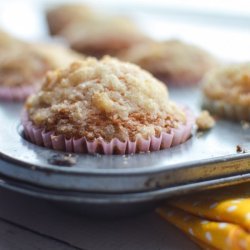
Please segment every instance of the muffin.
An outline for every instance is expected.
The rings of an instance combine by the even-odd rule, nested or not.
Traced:
[[[87,20],[93,16],[94,14],[92,10],[88,7],[84,5],[80,4],[64,4],[66,5],[61,5],[51,9],[47,11],[46,16],[49,29],[51,35],[55,35],[57,34],[70,23],[75,22],[79,20],[83,21]]]
[[[3,30],[0,29],[0,49],[1,53],[5,51],[4,50],[8,49],[13,48],[21,47],[25,45],[25,42],[22,41],[12,36]]]
[[[55,69],[59,67],[64,67],[76,60],[82,59],[83,56],[59,45],[47,45],[43,44],[37,45],[32,45],[21,41],[8,35],[3,34],[2,37],[0,33],[0,100],[14,100],[19,101],[23,100],[40,86],[43,79],[48,70]]]
[[[203,97],[203,106],[211,112],[211,113],[216,114],[222,117],[234,120],[241,120],[250,121],[250,63],[245,63],[243,64],[231,65],[218,68],[214,70],[207,74],[202,83]]]
[[[71,49],[59,44],[39,43],[41,44],[32,44],[32,49],[42,56],[47,59],[51,68],[52,69],[63,68],[68,66],[73,62],[78,60],[82,60],[85,58],[84,55],[78,53],[72,50]]]
[[[176,86],[181,86],[194,85],[198,83],[206,72],[215,67],[219,63],[213,57],[203,50],[195,46],[176,40],[168,40],[170,41],[158,42],[154,42],[141,44],[132,47],[118,56],[121,60],[132,62],[136,64],[147,70],[152,73],[155,77],[169,84]]]
[[[167,88],[149,73],[132,64],[124,63],[109,57],[99,60],[91,58],[71,64],[68,68],[61,70],[56,70],[48,73],[40,91],[28,98],[25,105],[22,121],[26,138],[35,144],[55,149],[70,152],[85,153],[120,154],[154,151],[180,144],[187,140],[190,135],[194,120],[190,111],[177,105],[169,100]]]
[[[35,90],[40,83],[46,73],[50,68],[48,61],[44,58],[38,54],[28,48],[28,46],[22,46],[22,48],[17,48],[13,47],[13,48],[3,51],[2,52],[0,48],[0,100],[22,100],[24,99]]]
[[[80,22],[74,22],[69,25],[60,32],[59,35],[66,39],[70,43],[71,48],[79,52],[90,56],[94,56],[100,58],[105,55],[115,56],[125,50],[136,44],[147,41],[151,40],[145,35],[141,33],[134,23],[130,20],[124,17],[108,17],[102,15],[86,22],[78,21]]]

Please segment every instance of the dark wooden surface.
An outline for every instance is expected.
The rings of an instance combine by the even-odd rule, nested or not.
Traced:
[[[107,220],[95,219],[82,216],[73,213],[59,208],[51,203],[9,191],[0,189],[0,250],[32,250],[36,249],[49,250],[71,250],[75,249],[88,250],[169,250],[182,249],[189,250],[198,248],[179,231],[169,224],[164,221],[155,213],[146,214],[134,217],[112,220]]]

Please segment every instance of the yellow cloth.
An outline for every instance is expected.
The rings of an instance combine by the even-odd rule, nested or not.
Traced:
[[[189,195],[170,200],[166,205],[156,210],[162,217],[182,230],[187,234],[199,245],[204,249],[218,250],[222,249],[229,250],[250,250],[250,183],[249,183],[228,187],[220,189],[207,191],[196,194]]]

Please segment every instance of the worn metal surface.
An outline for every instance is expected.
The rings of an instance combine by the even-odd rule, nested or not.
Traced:
[[[250,153],[236,153],[236,146],[240,144],[243,149],[250,149],[250,128],[243,129],[240,123],[219,120],[214,128],[200,136],[195,134],[185,143],[167,150],[151,153],[125,156],[81,155],[73,155],[72,161],[63,161],[65,154],[31,144],[21,136],[22,130],[19,124],[21,105],[0,102],[0,157],[1,161],[0,168],[0,174],[21,181],[49,189],[65,190],[77,192],[100,194],[129,193],[143,193],[164,190],[162,197],[145,195],[145,199],[162,198],[167,194],[172,195],[186,189],[191,182],[192,190],[199,190],[201,186],[205,187],[211,185],[211,181],[218,183],[227,183],[228,178],[222,177],[232,177],[235,182],[241,181],[242,177],[249,178],[247,174],[250,169]],[[199,108],[200,97],[198,90],[190,88],[186,89],[171,90],[172,97],[183,104],[188,104],[196,113]],[[111,197],[121,197],[117,195]]]

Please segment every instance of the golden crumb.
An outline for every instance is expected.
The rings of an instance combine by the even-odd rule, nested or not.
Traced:
[[[250,89],[250,63],[226,66],[216,69],[212,71],[204,78],[203,83],[203,94],[211,100],[215,100],[222,101],[229,104],[235,105],[246,106],[250,106],[250,97],[249,93]]]
[[[199,131],[203,131],[211,129],[215,125],[215,121],[214,119],[207,110],[203,110],[199,115],[196,120],[196,125],[197,123],[198,129]]]
[[[102,137],[108,141],[115,137],[121,140],[134,139],[138,136],[146,137],[154,135],[158,136],[162,131],[169,132],[170,129],[186,122],[186,115],[182,110],[169,100],[167,88],[149,73],[132,64],[124,63],[109,57],[105,57],[101,60],[91,58],[71,64],[71,66],[63,70],[58,70],[48,73],[46,80],[38,93],[30,97],[26,103],[26,107],[31,120],[35,125],[44,127],[50,131],[54,131],[58,134],[62,134],[68,137],[86,137],[90,140],[95,138]]]

